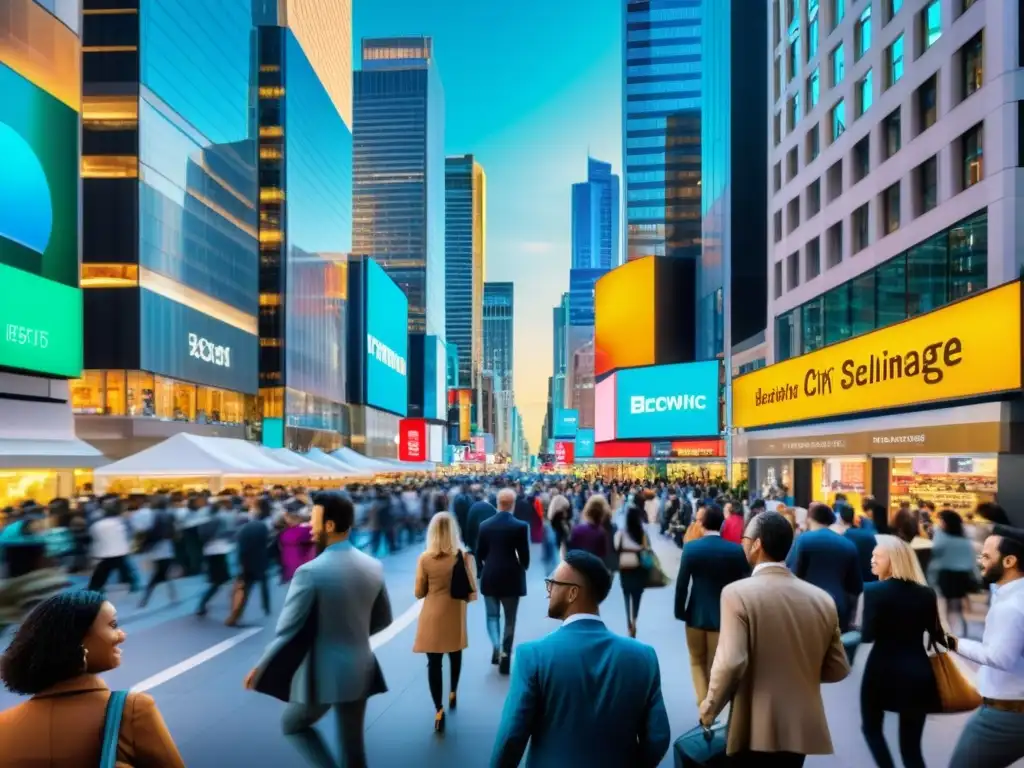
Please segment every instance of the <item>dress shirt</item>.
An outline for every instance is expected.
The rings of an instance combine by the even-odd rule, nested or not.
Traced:
[[[788,571],[788,566],[783,562],[764,562],[766,563],[761,563],[754,567],[752,572],[752,576],[756,575],[761,571],[770,568],[781,568]]]
[[[574,614],[563,621],[562,626],[566,626],[574,622],[582,620],[593,620],[601,622],[603,624],[603,620],[599,615],[583,613],[578,614]]]
[[[991,604],[986,619],[982,641],[967,639],[957,639],[957,653],[962,656],[981,665],[977,679],[979,693],[986,698],[1006,700],[1024,700],[1024,577],[1002,586],[993,588]]]
[[[719,536],[720,538],[721,534],[720,531],[709,531],[705,530],[703,534],[704,537],[711,536]]]

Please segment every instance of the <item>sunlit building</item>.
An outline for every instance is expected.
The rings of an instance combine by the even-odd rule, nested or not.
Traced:
[[[620,192],[619,177],[611,172],[611,164],[588,157],[588,181],[574,184],[572,188],[572,269],[610,269],[618,266],[621,242],[620,229]]]
[[[499,391],[511,393],[513,387],[514,365],[514,284],[510,282],[487,282],[484,287],[483,308],[483,369],[493,373],[498,377]]]
[[[445,330],[447,343],[457,345],[459,360],[457,386],[471,387],[481,371],[483,351],[483,319],[486,254],[486,174],[473,155],[446,158],[445,231]]]

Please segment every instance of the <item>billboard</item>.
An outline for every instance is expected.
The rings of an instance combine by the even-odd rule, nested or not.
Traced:
[[[615,440],[615,377],[613,376],[598,382],[595,386],[595,441],[600,442]]]
[[[469,441],[472,432],[473,400],[473,390],[466,388],[448,390],[449,418],[449,427],[455,427],[450,434],[450,441],[454,443],[464,443]]]
[[[427,424],[424,419],[414,418],[406,418],[399,421],[399,460],[410,462],[420,462],[428,460],[428,443]]]
[[[571,465],[575,463],[574,444],[572,441],[556,441],[554,447],[555,463],[561,465]]]
[[[407,367],[408,351],[408,301],[401,289],[374,260],[368,258],[364,261],[367,272],[365,312],[366,316],[366,358],[365,363],[366,401],[368,405],[403,416],[407,414],[408,398]]]
[[[79,219],[78,176],[79,115],[76,110],[0,62],[0,152],[4,167],[0,175],[0,283],[3,287],[3,298],[0,302],[0,366],[71,379],[80,375],[82,367],[83,308],[79,285],[78,226]],[[34,14],[28,32],[39,31],[35,24],[51,25],[69,39],[57,41],[58,34],[46,35],[48,47],[66,44],[70,50],[77,50],[77,40],[55,18],[29,4],[28,11]],[[33,51],[31,35],[28,50]]]
[[[1021,388],[1021,284],[1014,281],[920,316],[738,377],[733,381],[733,426],[751,428],[820,419],[862,412],[896,408],[1017,391]]]
[[[576,458],[581,459],[594,457],[595,449],[595,431],[592,429],[579,429],[575,439],[575,450]]]
[[[446,399],[446,372],[447,352],[445,343],[436,336],[428,334],[424,336],[424,353],[423,357],[424,373],[423,414],[425,418],[433,420],[444,420],[447,414]]]
[[[557,409],[555,412],[554,436],[557,438],[566,438],[571,439],[575,437],[578,429],[579,419],[579,414],[578,410],[572,409]]]

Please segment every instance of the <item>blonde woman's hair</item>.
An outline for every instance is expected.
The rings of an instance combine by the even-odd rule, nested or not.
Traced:
[[[461,548],[461,538],[457,521],[450,513],[441,511],[437,513],[432,517],[427,530],[425,552],[434,557],[440,557],[446,555],[455,555]]]
[[[587,501],[582,512],[582,517],[595,525],[601,525],[606,517],[612,513],[608,502],[603,495],[599,493],[594,493]]]
[[[911,546],[896,536],[885,534],[878,534],[876,538],[876,546],[884,550],[889,557],[891,570],[890,577],[924,585],[927,583],[918,558]]]

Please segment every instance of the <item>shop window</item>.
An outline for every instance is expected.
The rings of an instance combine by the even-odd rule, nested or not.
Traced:
[[[877,267],[876,273],[876,305],[877,327],[881,328],[907,319],[906,284],[906,256],[902,254]]]
[[[114,370],[105,372],[106,406],[106,414],[111,415],[122,416],[126,415],[126,372],[122,370]]]
[[[855,278],[850,282],[851,334],[855,336],[875,330],[876,326],[876,302],[875,271],[871,270]]]
[[[197,393],[197,404],[196,421],[203,423],[234,424],[243,424],[245,420],[245,407],[244,396],[240,393],[219,389],[199,386]]]
[[[128,415],[140,417],[155,417],[157,414],[155,384],[153,374],[137,371],[129,371],[127,375],[127,393],[126,402]]]
[[[904,501],[914,506],[920,501],[930,501],[938,509],[951,509],[962,514],[971,513],[980,503],[994,501],[998,490],[997,477],[997,458],[993,456],[929,456],[911,457],[903,456],[894,458],[892,462],[890,494],[890,510],[896,510]]]
[[[823,300],[821,296],[801,306],[801,328],[802,352],[807,353],[823,347],[824,342],[823,313]]]
[[[863,496],[867,489],[868,461],[863,457],[837,457],[813,460],[811,465],[812,481],[815,498],[834,505],[836,494],[841,493],[845,495],[848,503],[858,510],[861,506]]]
[[[79,414],[104,414],[106,410],[105,387],[105,371],[84,371],[79,379],[69,381],[69,386],[73,412]]]
[[[844,340],[851,337],[850,306],[850,283],[845,283],[829,291],[824,296],[824,343],[829,344]]]
[[[949,235],[950,299],[955,300],[985,289],[987,285],[987,212],[983,212],[951,228]]]
[[[913,316],[925,313],[948,303],[948,281],[947,254],[948,238],[947,233],[943,232],[911,248],[907,255],[907,281],[908,315]]]

